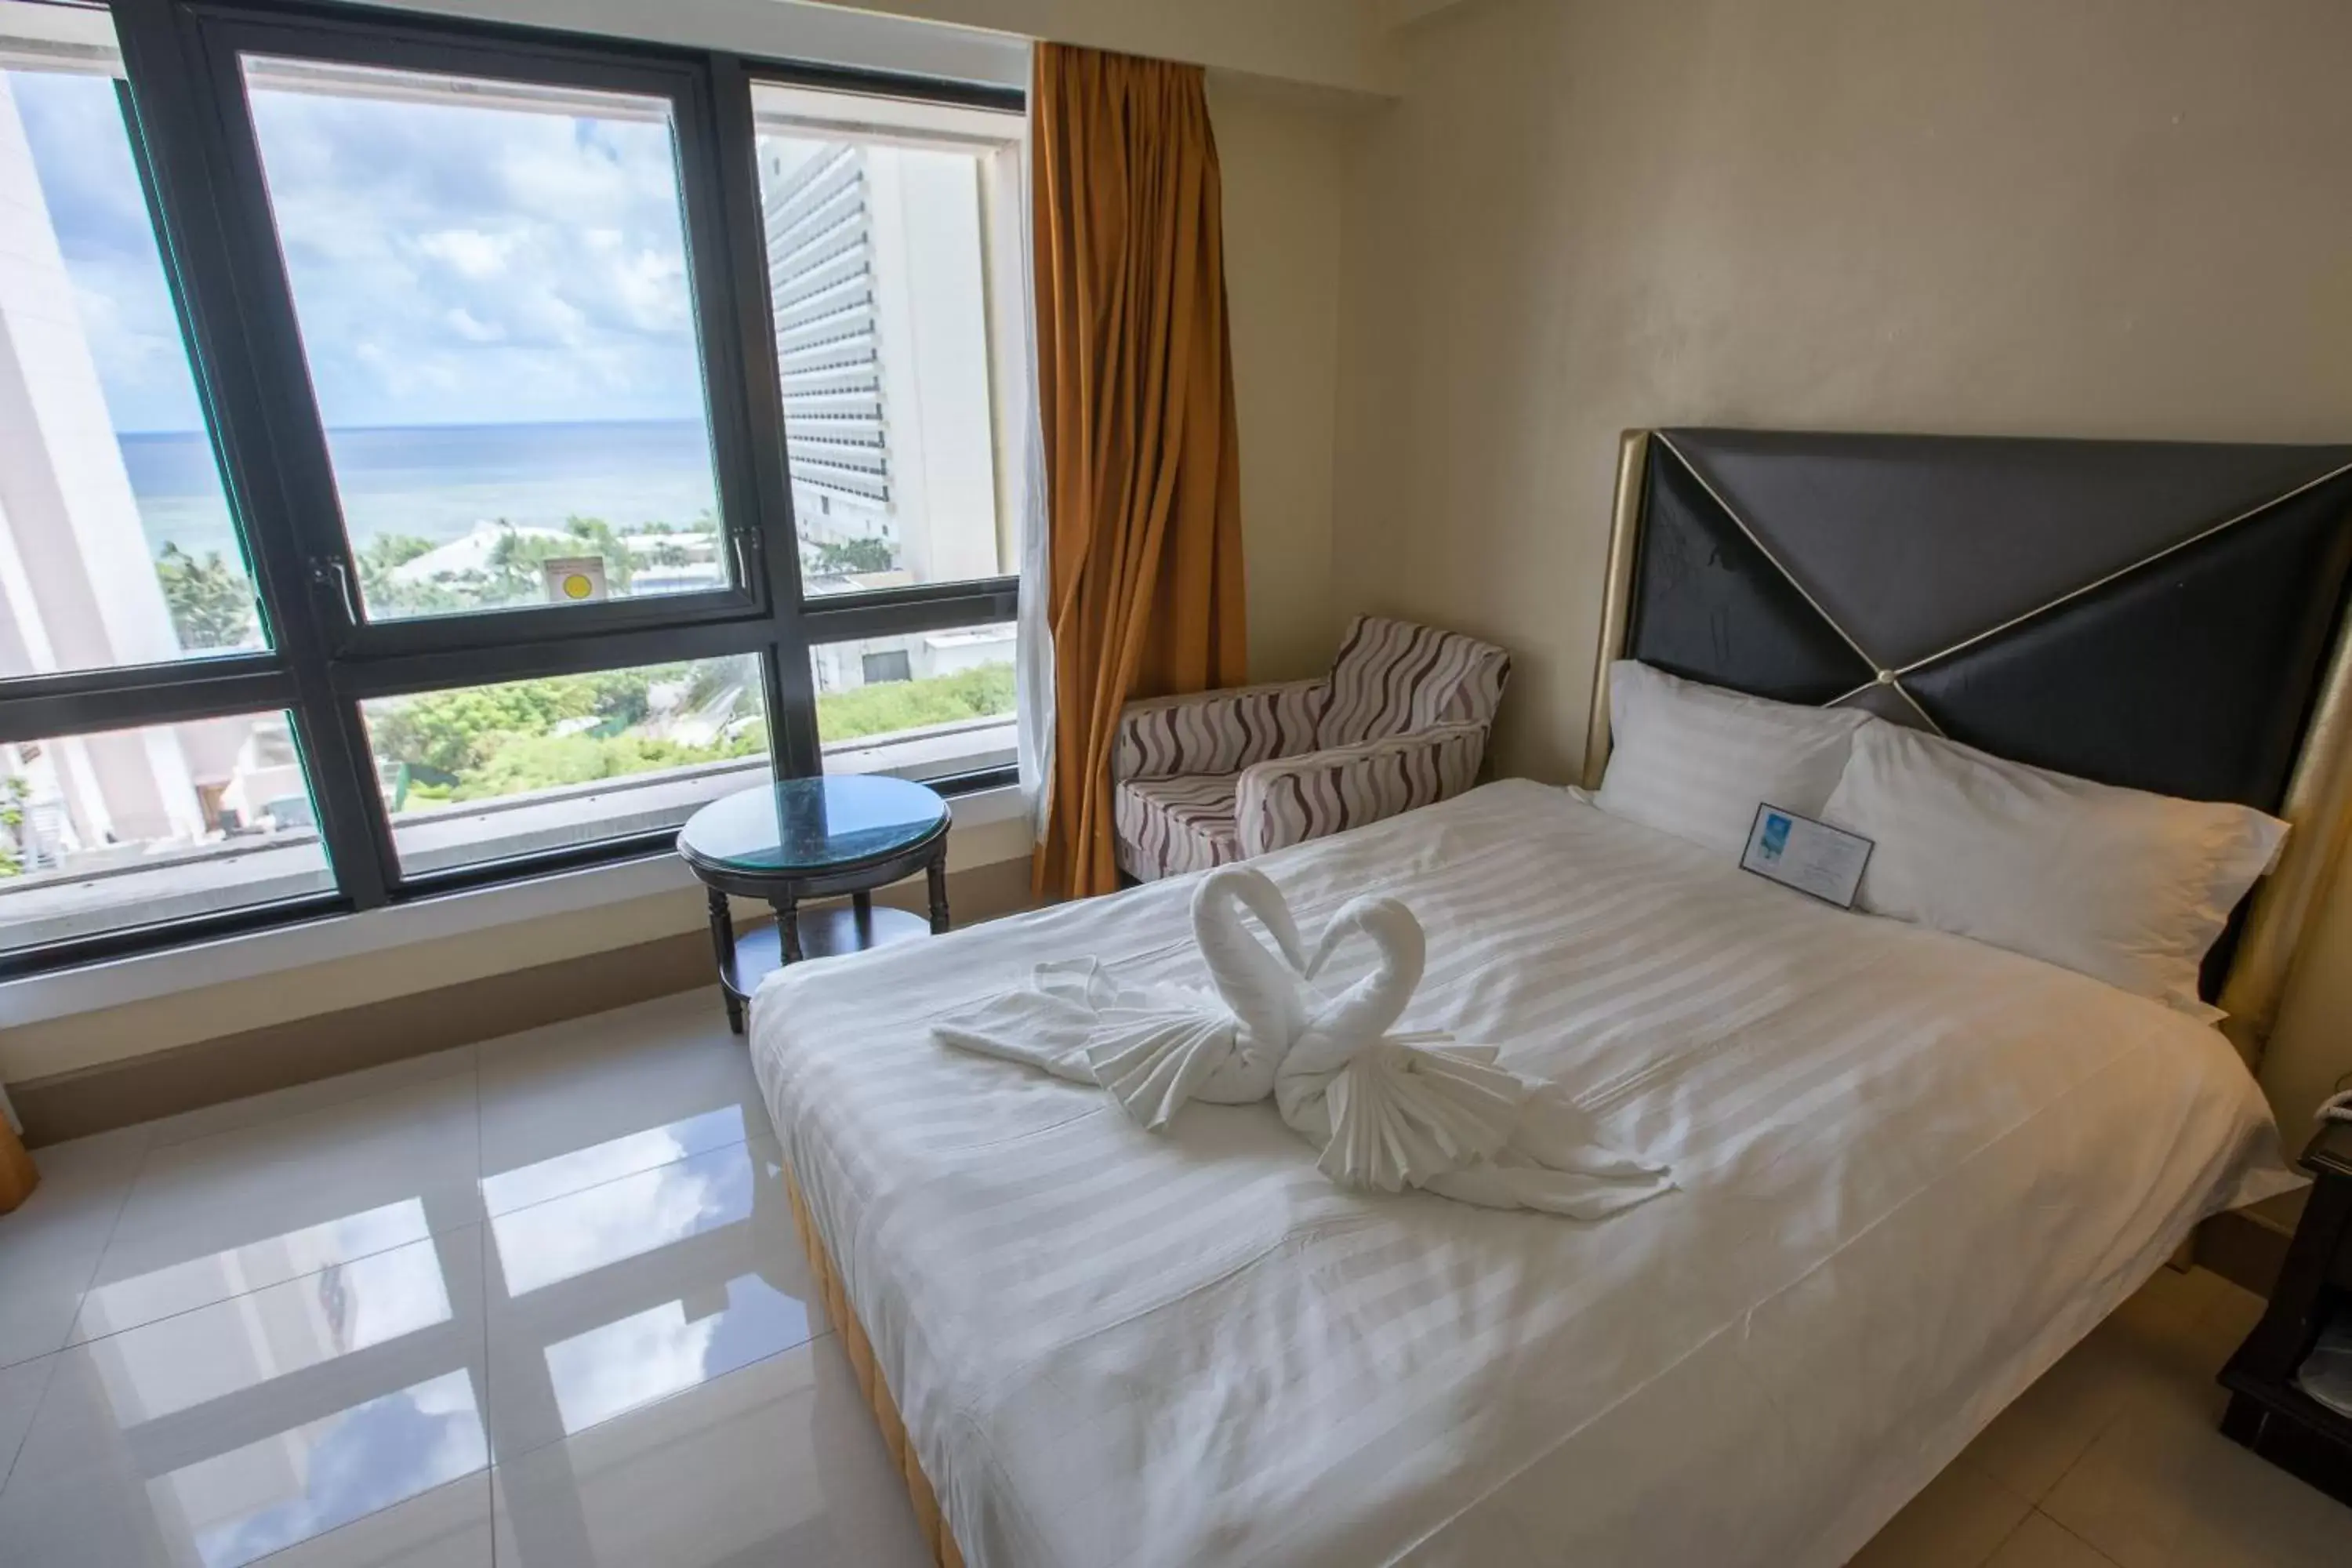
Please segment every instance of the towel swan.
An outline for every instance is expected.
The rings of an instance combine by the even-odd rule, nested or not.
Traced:
[[[1180,987],[1206,1027],[1168,1029],[1099,1040],[1086,1050],[1097,1081],[1147,1128],[1158,1128],[1188,1099],[1221,1104],[1253,1104],[1272,1093],[1277,1068],[1307,1023],[1309,992],[1298,933],[1286,902],[1269,878],[1247,866],[1226,866],[1211,871],[1196,889],[1190,910],[1194,937],[1215,988],[1214,997]],[[1251,915],[1276,944],[1272,950],[1244,921]]]
[[[1121,985],[1093,958],[1041,963],[1027,985],[934,1026],[933,1037],[942,1044],[1031,1066],[1072,1081],[1102,1086],[1141,1126],[1158,1131],[1191,1099],[1223,1104],[1255,1103],[1272,1093],[1276,1068],[1307,1020],[1310,997],[1300,939],[1288,906],[1272,881],[1252,867],[1234,865],[1213,869],[1196,887],[1191,908],[1192,928],[1216,991],[1170,983]],[[1251,931],[1244,917],[1254,917],[1274,946]]]
[[[1341,908],[1304,956],[1294,920],[1277,887],[1254,868],[1229,865],[1208,873],[1194,890],[1191,923],[1216,993],[1169,983],[1121,986],[1093,958],[1039,963],[1029,984],[933,1027],[940,1043],[1036,1067],[1062,1079],[1101,1086],[1144,1128],[1160,1130],[1188,1100],[1242,1105],[1272,1096],[1284,1121],[1321,1151],[1318,1165],[1338,1185],[1394,1193],[1411,1186],[1490,1208],[1530,1208],[1587,1219],[1606,1217],[1672,1188],[1666,1171],[1602,1147],[1589,1115],[1552,1086],[1532,1083],[1497,1066],[1495,1047],[1457,1044],[1444,1033],[1393,1033],[1425,971],[1426,935],[1408,907],[1391,898],[1358,898]],[[1314,985],[1337,952],[1355,940],[1369,941],[1377,957],[1370,972],[1334,996]],[[1248,927],[1252,916],[1273,946]]]
[[[1412,1186],[1489,1208],[1530,1208],[1587,1219],[1604,1218],[1673,1188],[1666,1170],[1602,1146],[1591,1116],[1552,1085],[1529,1081],[1496,1065],[1496,1047],[1455,1043],[1446,1034],[1392,1032],[1424,973],[1425,933],[1408,908],[1391,898],[1363,898],[1344,905],[1323,931],[1305,968],[1309,980],[1320,975],[1336,952],[1354,939],[1369,940],[1378,956],[1370,972],[1312,1014],[1276,1074],[1275,1095],[1283,1120],[1322,1151],[1318,1165],[1339,1185],[1391,1192]]]

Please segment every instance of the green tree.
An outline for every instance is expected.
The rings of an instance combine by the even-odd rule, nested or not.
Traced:
[[[820,739],[828,742],[845,741],[963,720],[1010,715],[1015,705],[1014,671],[1010,664],[990,664],[950,674],[911,680],[872,683],[841,692],[818,695],[816,701]]]
[[[155,561],[155,569],[176,635],[184,650],[240,647],[257,639],[257,619],[251,585],[240,565],[226,561],[218,552],[208,552],[199,560],[174,543],[167,541]]]
[[[509,531],[489,552],[488,573],[496,597],[485,602],[500,604],[537,601],[544,596],[542,563],[551,559],[595,554],[604,561],[609,590],[616,595],[628,592],[637,559],[609,523],[601,519],[575,515],[566,519],[566,538],[551,538]]]
[[[394,616],[441,613],[465,608],[478,601],[449,585],[446,577],[416,584],[395,576],[396,569],[436,548],[434,541],[412,534],[386,533],[373,536],[355,552],[364,602],[372,616]]]
[[[0,878],[15,878],[24,873],[24,845],[25,805],[28,793],[28,783],[21,776],[11,775],[0,778]]]
[[[550,787],[587,783],[761,753],[767,748],[762,727],[756,725],[701,746],[632,734],[605,735],[585,732],[559,735],[508,736],[496,745],[485,764],[465,774],[445,797],[453,800],[493,799]]]
[[[843,541],[824,541],[812,543],[812,570],[825,574],[877,573],[893,570],[898,563],[892,544],[880,537],[866,536]]]
[[[458,789],[514,742],[567,738],[552,733],[560,729],[593,730],[606,737],[645,720],[650,712],[650,687],[656,680],[677,678],[676,666],[549,678],[433,692],[398,700],[370,717],[371,736],[379,756],[458,780]]]

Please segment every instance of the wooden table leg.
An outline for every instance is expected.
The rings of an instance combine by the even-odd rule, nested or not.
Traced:
[[[715,957],[720,976],[727,1015],[731,1032],[740,1035],[745,1031],[743,1005],[727,979],[733,966],[734,938],[730,907],[726,895],[714,889],[707,890]]]
[[[788,963],[801,961],[803,957],[797,919],[796,899],[772,900],[772,907],[776,910],[783,963]]]
[[[930,929],[933,934],[944,933],[950,929],[950,914],[946,877],[947,868],[945,846],[944,842],[927,868],[927,883],[929,895]]]

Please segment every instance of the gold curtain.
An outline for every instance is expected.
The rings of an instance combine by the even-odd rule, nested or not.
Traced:
[[[1055,735],[1049,819],[1033,863],[1033,889],[1040,898],[1087,896],[1117,885],[1108,784],[1118,713],[1129,699],[1241,684],[1246,672],[1236,429],[1223,280],[1219,167],[1200,68],[1044,43],[1034,48],[1031,109],[1035,317],[1049,531],[1047,610],[1054,643]]]

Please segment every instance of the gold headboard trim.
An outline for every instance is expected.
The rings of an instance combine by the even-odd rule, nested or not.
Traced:
[[[1624,646],[1637,548],[1650,435],[1647,430],[1628,430],[1621,437],[1612,531],[1606,570],[1606,587],[1595,664],[1581,781],[1584,788],[1598,789],[1610,751],[1609,667]]]
[[[2304,936],[2332,883],[2352,821],[2352,616],[2340,623],[2315,710],[2307,727],[2280,814],[2292,828],[2276,868],[2259,885],[2218,1002],[2230,1016],[2223,1028],[2252,1067],[2259,1065]]]

